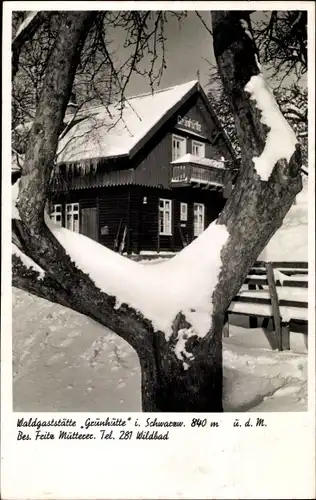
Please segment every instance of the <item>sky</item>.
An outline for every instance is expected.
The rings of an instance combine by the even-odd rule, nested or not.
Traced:
[[[175,18],[171,17],[165,27],[166,44],[165,42],[167,67],[165,70],[160,84],[160,88],[164,88],[197,79],[197,73],[199,70],[200,75],[199,79],[204,91],[209,81],[209,64],[207,60],[214,64],[215,62],[213,48],[212,37],[194,11],[189,11],[186,18],[180,22]],[[150,91],[148,78],[137,75],[132,76],[130,83],[127,88],[126,94],[129,96]],[[109,34],[113,45],[113,50],[118,61],[123,61],[126,56],[126,51],[123,47],[123,43],[124,33],[116,31]],[[200,15],[211,30],[211,16],[209,11],[201,11]]]
[[[187,11],[187,17],[179,22],[175,17],[168,17],[168,21],[165,25],[165,51],[167,68],[164,70],[162,78],[160,82],[159,88],[164,88],[187,82],[193,80],[198,79],[206,92],[210,81],[210,64],[216,65],[213,48],[213,43],[212,36],[208,30],[203,24],[197,15],[195,11]],[[111,46],[117,60],[118,67],[128,59],[127,49],[123,48],[126,33],[115,28],[109,35],[111,42]],[[138,75],[134,73],[131,77],[125,93],[127,97],[151,91],[150,87],[148,77]],[[198,12],[207,26],[212,31],[211,15],[210,11],[206,10]],[[267,11],[255,11],[251,17],[252,21],[257,21],[262,20],[267,16]],[[270,79],[270,74],[263,69],[265,74],[269,78],[269,82],[273,88],[278,83]],[[283,83],[287,84],[291,84],[294,78],[290,74]],[[142,68],[148,68],[149,59],[144,58],[142,62]],[[305,79],[302,79],[301,84],[306,85]]]
[[[166,66],[158,88],[164,88],[187,82],[198,78],[206,93],[210,82],[210,64],[216,65],[213,49],[213,43],[212,36],[208,30],[201,21],[195,11],[187,11],[187,17],[179,21],[175,16],[169,15],[164,29],[165,41],[165,48]],[[108,38],[110,42],[110,50],[114,57],[116,67],[120,67],[129,58],[130,50],[123,47],[126,37],[125,30],[118,28],[108,28]],[[148,77],[133,73],[125,92],[126,97],[151,91]],[[208,10],[198,12],[209,29],[212,31],[211,12]],[[262,20],[268,12],[256,11],[252,15],[252,20]],[[149,58],[144,56],[141,65],[144,69],[149,67]],[[292,80],[290,76],[288,80]]]

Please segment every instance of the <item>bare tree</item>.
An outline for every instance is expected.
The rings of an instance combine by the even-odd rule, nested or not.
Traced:
[[[101,105],[108,109],[109,104],[115,101],[121,103],[121,113],[126,104],[125,94],[132,72],[147,77],[152,90],[159,84],[166,64],[164,27],[169,17],[176,16],[179,21],[186,17],[186,12],[146,11],[103,11],[97,13],[93,23],[87,35],[76,71],[70,98],[73,114],[67,117],[63,125],[62,136],[76,121],[78,112],[84,108]],[[22,13],[16,10],[13,14],[13,30],[14,36],[12,44],[13,64],[12,103],[12,151],[15,163],[21,164],[30,132],[30,125],[35,115],[53,45],[59,31],[62,11]],[[108,35],[120,29],[125,36],[124,45],[126,56],[123,61],[116,61],[116,55]],[[147,62],[145,68],[142,62],[146,55]]]
[[[42,13],[42,12],[27,14],[17,11],[13,13],[13,30],[16,34],[13,40],[13,46],[15,47],[16,40],[23,39],[18,48],[18,63],[14,69],[15,76],[12,85],[12,143],[16,161],[19,154],[24,155],[30,129],[30,124],[34,118],[37,106],[42,90],[48,63],[55,39],[58,34],[61,12]],[[70,98],[74,115],[85,105],[98,105],[102,104],[106,106],[110,103],[117,88],[113,80],[111,67],[100,46],[100,27],[104,18],[104,13],[98,13],[92,26],[88,33],[83,49],[80,55],[80,60],[77,68]],[[69,131],[69,119],[66,126]],[[75,116],[71,116],[70,120],[74,120]],[[30,26],[34,27],[30,31]]]
[[[92,269],[80,267],[70,249],[65,250],[56,233],[44,217],[44,212],[51,172],[61,126],[85,39],[95,20],[96,12],[64,12],[48,64],[28,143],[22,177],[14,188],[17,193],[13,216],[14,251],[13,258],[13,285],[85,314],[123,337],[137,352],[142,370],[142,402],[144,411],[222,411],[222,329],[227,308],[243,283],[248,271],[261,251],[278,228],[302,186],[300,172],[301,161],[299,147],[293,132],[282,115],[257,66],[253,41],[249,36],[249,20],[245,12],[217,11],[212,14],[215,54],[223,84],[231,102],[241,149],[242,167],[234,190],[218,219],[201,236],[174,258],[181,270],[181,261],[190,253],[197,256],[193,276],[199,275],[205,285],[197,292],[202,301],[193,307],[178,299],[171,323],[163,329],[157,324],[155,315],[148,312],[147,317],[132,303],[122,303],[120,293],[114,296],[107,292],[107,276],[100,261],[100,273],[104,272],[104,289],[100,289],[91,276]],[[124,280],[122,290],[135,285]],[[126,269],[125,258],[120,256],[122,269]],[[276,136],[281,131],[283,135],[282,145]],[[138,36],[137,55],[142,43]],[[158,297],[161,305],[164,297]],[[218,245],[214,251],[214,240]]]
[[[240,154],[240,147],[236,130],[234,116],[230,103],[229,98],[224,89],[217,66],[212,64],[209,61],[210,69],[210,76],[207,94],[209,100],[213,108],[219,119],[221,124],[227,135],[238,157]]]
[[[282,112],[293,128],[301,145],[304,167],[307,167],[308,126],[307,101],[307,91],[301,77],[306,74],[307,68],[307,11],[272,11],[256,13],[251,11],[250,16],[252,21],[249,33],[254,38],[257,47],[256,52],[258,59],[263,66],[266,73],[270,75],[274,90],[274,94]],[[221,80],[217,66],[209,62],[210,68],[210,75],[208,96],[222,123],[238,155],[240,147],[234,121],[233,113],[228,96],[222,85]]]
[[[296,134],[296,135],[301,146],[302,158],[302,171],[307,174],[308,170],[308,90],[295,83],[289,86],[279,87],[274,91],[276,99],[285,117],[291,125]]]
[[[266,12],[262,19],[253,22],[253,34],[260,53],[262,63],[272,70],[272,76],[279,78],[280,82],[289,74],[295,74],[298,81],[307,71],[307,11],[294,10],[296,11],[274,11]]]

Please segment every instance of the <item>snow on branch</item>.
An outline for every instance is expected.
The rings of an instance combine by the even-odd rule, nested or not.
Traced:
[[[32,11],[34,12],[30,12],[26,18],[21,24],[16,33],[15,38],[13,41],[14,42],[20,35],[21,37],[22,32],[27,29],[27,28],[36,16],[38,16],[38,11]]]
[[[183,366],[184,370],[187,370],[190,366],[188,362],[193,360],[194,358],[193,354],[190,352],[186,351],[186,342],[189,337],[192,336],[196,335],[196,334],[192,327],[187,329],[183,328],[184,329],[179,329],[178,333],[177,342],[174,348],[174,351],[178,359],[183,362]]]
[[[155,330],[165,332],[167,341],[171,337],[173,321],[180,311],[192,326],[192,331],[196,336],[204,337],[210,329],[212,322],[212,294],[217,285],[222,264],[221,257],[221,251],[229,236],[226,226],[213,223],[195,240],[172,259],[155,265],[144,265],[126,258],[85,236],[54,225],[45,213],[45,223],[79,270],[87,274],[97,287],[103,292],[116,298],[116,309],[120,308],[122,304],[128,305],[151,321]]]
[[[261,73],[252,77],[245,87],[245,91],[251,94],[251,99],[256,101],[256,107],[262,112],[261,119],[261,123],[265,124],[270,129],[267,135],[264,149],[260,156],[253,158],[256,171],[263,181],[268,181],[275,165],[280,159],[285,159],[289,162],[295,150],[295,146],[298,142],[293,130],[282,114],[271,89]]]
[[[45,271],[29,257],[22,252],[13,242],[12,245],[12,255],[16,255],[21,260],[23,265],[27,268],[37,272],[39,273],[38,279],[43,279],[45,275]]]
[[[250,31],[250,27],[246,19],[241,18],[240,21],[241,26],[242,26],[245,31],[246,35],[252,40],[253,40],[253,37]]]

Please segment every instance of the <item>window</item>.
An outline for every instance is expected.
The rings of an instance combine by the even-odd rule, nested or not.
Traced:
[[[162,235],[172,235],[172,200],[163,199],[159,199],[159,234]]]
[[[182,137],[174,135],[172,137],[172,161],[173,161],[183,156],[187,153],[186,148],[186,139]]]
[[[187,203],[180,203],[180,221],[187,221],[188,217],[188,207]]]
[[[204,230],[205,209],[204,204],[194,203],[194,236],[199,236]]]
[[[51,220],[58,226],[61,227],[62,225],[62,205],[60,204],[54,204],[53,206],[53,210],[50,215]]]
[[[203,157],[204,159],[205,155],[205,144],[194,140],[193,142],[192,140],[192,154],[196,156]]]
[[[70,204],[66,204],[66,228],[70,230],[75,232],[79,232],[79,204],[77,203],[74,203]]]

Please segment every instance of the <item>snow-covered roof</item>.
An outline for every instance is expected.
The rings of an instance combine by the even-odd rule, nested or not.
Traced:
[[[171,113],[177,105],[181,105],[185,98],[198,88],[198,81],[194,80],[180,85],[150,93],[128,98],[124,108],[118,103],[110,105],[107,109],[103,106],[76,113],[78,118],[87,114],[87,118],[74,126],[59,143],[58,156],[58,163],[70,163],[88,160],[128,155],[132,154],[134,149],[170,111]]]
[[[193,163],[199,165],[211,167],[216,168],[225,169],[225,162],[221,161],[193,155],[194,154],[187,153],[187,154],[171,162],[171,164],[178,164]]]

